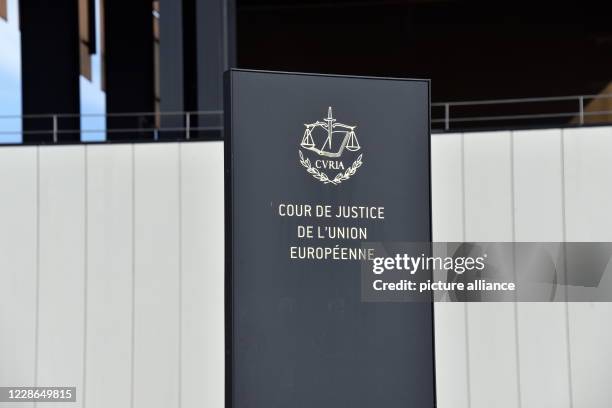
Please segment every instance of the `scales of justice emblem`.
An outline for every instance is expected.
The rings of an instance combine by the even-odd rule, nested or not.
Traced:
[[[356,126],[351,126],[340,123],[333,117],[332,107],[328,107],[328,118],[308,124],[304,124],[305,130],[300,145],[304,152],[298,149],[300,163],[314,178],[325,184],[338,185],[353,176],[362,164],[363,154],[356,155],[361,148],[355,132]],[[352,163],[348,165],[343,161],[348,158]]]

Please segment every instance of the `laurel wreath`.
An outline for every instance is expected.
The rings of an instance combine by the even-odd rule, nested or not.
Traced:
[[[342,182],[347,180],[356,173],[357,169],[362,166],[362,158],[363,154],[360,154],[354,162],[343,172],[338,173],[333,179],[329,178],[326,173],[320,171],[316,168],[311,165],[309,158],[304,158],[301,150],[298,150],[299,155],[300,159],[300,163],[306,168],[307,172],[313,176],[316,179],[326,184],[330,183],[334,185],[338,185]]]

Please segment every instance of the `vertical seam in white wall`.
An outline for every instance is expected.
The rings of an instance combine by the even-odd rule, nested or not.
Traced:
[[[511,217],[511,230],[513,243],[516,242],[516,214],[515,180],[515,167],[514,163],[515,159],[514,148],[514,132],[510,131],[510,173]],[[521,374],[520,355],[518,305],[515,292],[515,298],[513,303],[514,307],[515,340],[516,364],[518,407],[522,406]],[[513,256],[512,260],[515,279],[516,279],[516,264],[515,259],[516,255],[514,243],[513,246]]]
[[[36,148],[36,244],[36,275],[35,292],[36,290],[35,299],[35,323],[34,356],[34,386],[38,386],[38,373],[39,363],[38,359],[39,351],[39,315],[40,293],[40,148],[38,145]],[[33,407],[37,406],[36,402],[34,402]]]
[[[464,243],[466,240],[466,213],[465,180],[465,134],[461,132],[461,176],[462,208],[462,239]],[[464,301],[465,331],[465,345],[466,351],[465,355],[466,361],[466,376],[467,396],[468,408],[471,408],[471,385],[470,364],[469,341],[469,332],[468,309],[468,303]]]
[[[182,240],[182,224],[183,220],[182,209],[182,143],[177,143],[178,153],[178,232],[178,297],[178,367],[178,408],[182,408],[182,356],[182,327],[183,329],[182,320],[183,315],[182,304],[183,304],[182,299],[183,294],[182,287],[182,257],[183,253]]]
[[[87,343],[88,335],[87,324],[88,302],[88,147],[86,144],[83,149],[84,155],[84,237],[84,285],[83,323],[83,364],[82,397],[82,407],[85,408],[86,404],[86,389],[87,353]]]
[[[566,250],[565,243],[563,247],[565,283],[565,303],[566,331],[567,352],[568,376],[568,381],[569,385],[568,389],[570,408],[574,407],[573,394],[572,367],[571,354],[570,320],[569,311],[568,296]],[[565,133],[564,129],[561,129],[560,151],[561,157],[561,186],[562,226],[562,238],[564,243],[567,241],[566,218],[566,177],[565,154]]]
[[[131,307],[131,326],[130,375],[130,407],[134,408],[134,395],[135,353],[135,283],[136,278],[135,273],[136,258],[135,241],[135,227],[136,223],[135,216],[135,198],[136,194],[135,165],[135,145],[132,143],[131,150],[131,173],[132,178],[131,217],[132,228],[131,235],[132,254],[131,265],[132,280]]]

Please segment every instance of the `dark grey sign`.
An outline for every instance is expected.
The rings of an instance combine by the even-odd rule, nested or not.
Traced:
[[[361,244],[371,241],[431,241],[429,106],[429,81],[231,70],[226,77],[226,220],[227,406],[238,408],[433,407],[435,401],[433,321],[432,303],[366,303],[361,300],[360,262],[372,256]]]

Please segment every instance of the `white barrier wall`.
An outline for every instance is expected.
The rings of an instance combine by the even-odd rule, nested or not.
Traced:
[[[433,135],[432,140],[432,171],[434,239],[440,241],[468,240],[473,241],[612,241],[612,127],[593,127],[587,128]],[[436,304],[436,350],[438,407],[443,408],[485,407],[534,408],[597,408],[612,405],[612,351],[609,346],[612,342],[612,303],[545,303],[491,304]]]
[[[223,276],[223,153],[222,142],[192,142],[184,143],[0,147],[0,385],[77,385],[77,403],[53,405],[71,407],[193,407],[222,408],[224,399]],[[432,135],[433,239],[440,241],[590,241],[612,241],[612,127]],[[489,407],[528,408],[600,408],[612,402],[612,328],[612,304],[455,304],[436,304],[436,353],[438,404],[439,408]],[[0,403],[0,407],[33,407],[29,404],[9,405]]]
[[[60,407],[122,407],[127,408],[222,407],[224,398],[223,253],[224,247],[223,158],[221,142],[29,147],[0,147],[0,386],[77,386],[77,403],[51,404]],[[30,407],[34,404],[14,404],[0,403],[0,407]]]

